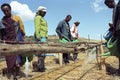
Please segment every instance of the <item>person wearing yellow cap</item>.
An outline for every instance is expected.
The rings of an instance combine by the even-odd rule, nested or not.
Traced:
[[[34,37],[35,35],[35,40],[38,42],[47,42],[48,32],[48,27],[47,22],[44,18],[44,17],[46,14],[47,8],[43,6],[39,6],[36,13],[34,20],[35,32]],[[45,64],[44,60],[45,58],[45,54],[39,54],[38,57],[37,71],[44,72],[45,70]]]

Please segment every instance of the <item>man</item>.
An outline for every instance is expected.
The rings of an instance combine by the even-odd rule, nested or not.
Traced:
[[[48,32],[48,27],[47,22],[44,18],[44,17],[46,14],[47,8],[43,6],[39,6],[37,10],[36,15],[34,19],[35,31],[35,40],[38,42],[47,42]],[[39,54],[38,57],[37,71],[44,72],[45,70],[45,64],[44,60],[45,58],[45,54]]]
[[[119,61],[119,66],[118,73],[120,73],[120,2],[119,0],[117,5],[115,5],[115,1],[113,0],[105,0],[105,2],[104,2],[107,7],[108,5],[108,8],[113,9],[113,15],[112,19],[113,23],[113,35],[117,40],[117,49],[119,53],[119,57],[118,55]]]
[[[69,21],[71,20],[72,16],[71,15],[67,15],[65,19],[59,22],[58,27],[57,25],[56,31],[58,35],[60,40],[63,39],[65,39],[67,42],[72,41],[72,37],[70,32],[70,28]],[[63,60],[65,64],[69,63],[69,54],[67,53],[63,53]]]
[[[2,22],[4,26],[5,27],[0,30],[0,31],[2,35],[2,40],[8,41],[22,41],[20,40],[21,38],[23,42],[24,37],[23,39],[24,35],[25,37],[25,32],[23,23],[20,17],[16,15],[13,15],[11,12],[11,6],[7,3],[5,3],[1,5],[1,9],[4,14],[3,19],[2,17]],[[15,76],[14,77],[15,79],[18,73],[19,75],[18,71],[19,73],[19,69],[21,65],[21,63],[20,56],[16,55],[6,55],[5,58],[6,56],[6,60],[8,71],[10,74],[11,76],[11,74]]]

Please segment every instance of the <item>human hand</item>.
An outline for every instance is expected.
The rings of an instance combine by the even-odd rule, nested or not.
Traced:
[[[22,36],[25,36],[25,33],[22,32]]]
[[[61,38],[64,38],[64,35],[61,35]]]
[[[40,42],[40,38],[36,38],[38,42],[39,40]]]

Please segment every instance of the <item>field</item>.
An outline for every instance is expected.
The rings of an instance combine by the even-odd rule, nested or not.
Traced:
[[[97,62],[94,56],[95,55],[89,55],[85,53],[79,53],[79,58],[78,56],[79,60],[77,61],[70,61],[70,63],[66,65],[65,64],[61,67],[56,63],[57,57],[58,56],[47,56],[45,60],[46,65],[45,63],[47,69],[46,70],[45,72],[33,72],[32,70],[32,66],[30,66],[28,76],[27,78],[25,74],[23,74],[24,72],[24,67],[25,69],[24,65],[21,69],[21,76],[18,77],[18,80],[118,80],[120,79],[116,72],[116,71],[118,67],[118,62],[117,58],[112,56],[107,58],[106,61],[106,65],[107,71],[99,70],[99,68],[97,64]],[[2,69],[6,67],[5,62],[6,61],[2,61],[0,64],[0,69]],[[8,78],[6,78],[6,76],[3,77],[1,72],[0,76],[0,80],[8,80]],[[34,61],[38,60],[36,59],[38,58],[34,57]]]
[[[70,57],[70,63],[68,64],[63,64],[63,66],[60,66],[58,63],[58,56],[57,54],[52,56],[48,56],[45,58],[45,62],[46,70],[45,72],[33,72],[32,66],[29,67],[28,75],[26,77],[25,72],[25,66],[21,67],[21,74],[22,75],[18,76],[18,80],[120,80],[120,78],[118,74],[117,75],[118,63],[118,59],[114,56],[112,56],[106,57],[105,62],[106,71],[105,69],[100,70],[98,66],[98,64],[96,60],[96,53],[91,53],[91,51],[87,51],[84,53],[85,52],[80,52],[78,56],[78,60],[77,61],[73,61]],[[6,68],[6,64],[4,60],[1,60],[0,65],[0,80],[10,80],[6,77],[8,76],[2,76],[2,69],[5,68]],[[52,41],[59,38],[55,37],[54,39],[52,36],[53,40],[50,38],[49,42],[50,40]],[[34,56],[33,61],[37,61],[37,57],[35,57]],[[87,39],[80,39],[82,42],[82,40],[84,41],[86,40],[87,42]],[[70,55],[72,58],[72,53]],[[30,38],[26,38],[26,40],[28,39]],[[30,62],[31,64],[33,63],[31,62]]]

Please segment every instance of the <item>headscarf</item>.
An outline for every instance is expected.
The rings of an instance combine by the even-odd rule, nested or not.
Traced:
[[[46,12],[47,10],[47,8],[43,6],[39,6],[37,10],[37,12],[41,10],[42,11]]]

